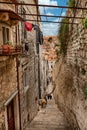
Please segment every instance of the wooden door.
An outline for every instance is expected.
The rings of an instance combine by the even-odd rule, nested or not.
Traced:
[[[14,105],[13,100],[12,100],[7,107],[7,112],[8,124],[8,130],[15,130],[15,126],[14,115]]]

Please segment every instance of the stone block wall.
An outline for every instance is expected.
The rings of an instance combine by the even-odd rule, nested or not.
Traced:
[[[71,127],[75,129],[76,130],[86,130],[87,128],[87,95],[86,91],[87,85],[87,28],[84,27],[82,23],[82,19],[76,20],[78,19],[74,19],[74,23],[75,22],[78,24],[76,25],[72,24],[72,29],[70,33],[70,37],[68,41],[68,43],[66,60],[64,63],[64,59],[61,58],[62,61],[59,61],[58,65],[57,63],[54,72],[55,78],[54,78],[56,86],[56,88],[54,94],[55,99],[58,106],[65,115],[71,125]],[[83,13],[83,11],[80,10],[76,12],[76,17],[86,17],[87,13],[85,9]],[[78,6],[85,8],[87,7],[87,1],[85,0],[84,1],[80,1]]]
[[[21,112],[21,121],[22,129],[25,128],[28,123],[34,118],[37,113],[38,109],[38,57],[39,56],[35,55],[35,51],[34,44],[32,41],[30,44],[29,42],[29,51],[28,55],[25,55],[28,57],[21,57],[21,64],[19,68],[20,74],[20,96]],[[24,68],[27,68],[28,80],[28,86],[24,86],[23,83],[23,72]]]
[[[34,118],[37,113],[38,109],[38,56],[36,52],[36,32],[33,28],[32,31],[28,32],[27,33],[27,38],[22,40],[25,42],[23,43],[24,45],[26,41],[28,44],[29,49],[26,53],[26,51],[24,51],[20,58],[20,65],[19,69],[20,75],[19,74],[20,78],[20,97],[21,113],[21,125],[23,130],[29,122]],[[23,74],[25,69],[27,69],[28,79],[28,85],[27,87],[23,85]],[[31,13],[31,14],[36,12],[37,13],[36,7],[30,6],[26,6],[28,7],[24,9],[26,9],[26,13]],[[29,0],[31,1],[26,0],[26,4],[27,3],[35,4],[35,1]],[[32,16],[26,16],[27,19],[36,19],[36,17]],[[37,24],[35,23],[39,24],[36,22],[35,22],[30,21],[30,23]],[[22,29],[21,27],[20,29]],[[20,32],[22,32],[21,30]]]
[[[82,130],[86,130],[87,128],[86,123],[87,125],[87,117],[86,119],[87,113],[87,105],[86,96],[87,96],[84,91],[86,90],[87,86],[87,48],[86,50],[87,46],[87,29],[83,26],[82,21],[83,20],[79,20],[78,22],[77,20],[78,25],[73,25],[73,29],[72,34],[70,38],[70,40],[68,44],[67,57],[67,67],[68,65],[72,68],[71,69],[73,76],[73,88],[71,96],[71,99],[74,95],[73,102],[71,109],[76,117],[75,117],[78,123],[80,129]],[[82,7],[86,7],[87,2],[85,1],[81,3],[84,3],[84,6]],[[75,16],[83,16],[83,13],[80,13]],[[86,13],[84,10],[84,17],[86,17]],[[76,21],[75,19],[74,21]]]

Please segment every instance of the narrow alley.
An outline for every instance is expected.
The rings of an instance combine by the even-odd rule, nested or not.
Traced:
[[[57,106],[54,101],[54,99],[50,100],[49,99],[46,107],[47,108],[41,108],[37,115],[34,119],[27,127],[25,130],[71,130],[69,127],[67,122],[65,118],[64,117],[64,116],[57,107]]]
[[[0,0],[0,130],[87,130],[87,0]]]

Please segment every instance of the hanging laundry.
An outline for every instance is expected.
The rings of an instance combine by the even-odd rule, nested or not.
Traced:
[[[33,27],[33,25],[31,23],[27,22],[23,23],[25,24],[25,27],[26,31],[31,31]]]

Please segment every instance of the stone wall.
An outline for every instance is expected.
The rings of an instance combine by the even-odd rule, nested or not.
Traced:
[[[3,55],[5,56],[0,56],[0,130],[4,130],[9,128],[7,128],[8,123],[7,116],[7,107],[12,99],[15,97],[13,96],[16,91],[17,93],[17,74],[16,61],[16,57],[14,56],[7,56]],[[4,37],[3,34],[2,27],[8,28],[9,30],[9,35],[10,33],[9,40],[10,41],[13,43],[15,42],[15,39],[13,37],[15,32],[14,31],[14,27],[9,26],[9,25],[4,22],[1,22],[0,20],[0,47],[4,44],[3,41],[3,36],[5,39],[5,35]],[[15,11],[15,7],[14,5],[0,4],[0,9],[6,9],[10,10]],[[3,2],[6,0],[0,0],[0,1],[4,1]],[[17,105],[16,103],[15,106]],[[15,114],[15,109],[14,112]],[[6,103],[7,105],[5,105]],[[7,103],[8,101],[8,104]]]
[[[17,124],[19,125],[14,129],[19,130],[20,125],[21,122],[21,129],[23,130],[26,126],[34,117],[37,113],[38,109],[38,59],[39,61],[38,56],[36,52],[36,32],[33,28],[31,32],[27,32],[27,38],[24,39],[24,21],[23,24],[19,23],[19,34],[21,35],[18,35],[18,29],[17,32],[17,38],[19,44],[19,42],[21,43],[23,47],[23,51],[21,55],[19,57],[18,55],[12,56],[4,56],[0,57],[0,130],[8,130],[7,111],[7,105],[6,107],[4,106],[6,102],[10,99],[10,101],[13,100],[14,97],[12,97],[16,91],[17,90],[18,90],[18,94],[17,103],[15,100],[14,105],[14,114],[18,116],[17,117],[15,115],[15,124]],[[0,24],[0,28],[4,25],[7,27],[8,26],[11,32],[10,39],[14,44],[15,42],[16,36],[15,27],[11,27],[7,25],[4,24]],[[30,6],[25,7],[26,13],[30,13],[31,14],[36,12],[37,14],[37,10],[36,7]],[[0,29],[0,45],[2,44],[3,40],[1,31],[3,31]],[[28,45],[29,49],[27,52],[25,49],[25,43],[28,42]],[[32,16],[28,16],[25,18],[32,19],[37,19],[37,17]],[[27,3],[29,2],[33,4],[36,2],[33,0],[29,0],[31,1],[26,0],[25,2]],[[12,9],[13,6],[9,5],[11,6],[6,5],[5,7],[9,8],[7,9]],[[20,119],[19,118],[17,123],[16,119],[19,115],[20,117]],[[3,8],[3,5],[4,4],[0,4],[0,8]],[[33,22],[31,21],[30,23],[38,24],[37,22]],[[17,110],[15,109],[18,104],[18,108]],[[26,81],[26,83],[24,83],[24,78]],[[18,65],[18,72],[17,69],[17,63]],[[17,61],[16,63],[16,59],[17,57]],[[25,70],[26,70],[26,74],[25,74]],[[20,121],[20,123],[19,124],[19,119]],[[27,79],[26,76],[24,76],[27,75]],[[19,10],[20,12],[20,9]],[[17,114],[18,112],[18,115]]]
[[[14,11],[15,11],[15,6],[13,5],[5,4],[1,4],[0,2],[0,9],[8,9]],[[0,0],[2,2],[6,2],[10,0],[8,0]]]
[[[4,105],[7,101],[13,94],[15,91],[16,93],[17,87],[17,80],[16,65],[16,59],[13,57],[8,58],[10,57],[0,57],[0,130],[4,129],[2,130],[4,130],[5,124],[5,116],[6,112],[5,111],[5,107]]]
[[[87,86],[87,51],[87,29],[83,26],[82,21],[80,18],[79,20],[73,19],[75,20],[73,21],[78,23],[78,25],[75,25],[73,24],[71,33],[68,44],[67,55],[63,60],[62,57],[58,64],[57,63],[54,72],[54,78],[56,86],[56,88],[54,94],[54,95],[56,102],[61,110],[65,115],[72,127],[73,128],[77,130],[78,129],[82,130],[86,130],[87,128],[87,90],[86,92]],[[86,17],[87,13],[79,10],[79,11],[76,12],[76,16],[82,16]],[[80,1],[78,6],[87,7],[87,1]]]
[[[29,51],[28,55],[21,57],[21,63],[19,68],[20,78],[20,97],[21,113],[21,121],[22,129],[25,128],[25,127],[27,124],[28,123],[32,120],[37,113],[38,109],[38,101],[37,103],[38,99],[38,57],[39,56],[35,55],[34,46],[34,42],[30,42],[32,43],[29,43]],[[27,70],[27,78],[28,82],[27,86],[24,86],[23,81],[23,74],[25,70],[26,68]]]
[[[25,38],[23,37],[24,33],[22,29],[24,28],[20,27],[20,32],[21,38],[20,38],[22,42],[23,46],[23,52],[21,56],[20,57],[20,64],[19,71],[20,87],[20,100],[21,116],[21,126],[23,130],[29,122],[30,123],[33,118],[34,118],[38,111],[38,65],[39,59],[37,58],[39,58],[37,53],[36,52],[36,30],[32,29],[32,31],[25,32],[27,33],[27,37]],[[31,6],[27,6],[27,9],[24,5],[24,9],[26,10],[26,13],[30,13],[31,14],[36,12],[37,14],[37,10],[36,7]],[[30,19],[34,20],[37,18],[33,16],[26,16],[26,19]],[[26,79],[25,72],[27,69],[26,75],[27,73],[27,84],[22,83],[24,82],[24,76]],[[26,3],[35,4],[35,1],[31,0],[29,1],[27,0],[25,1]],[[27,43],[29,48],[29,49],[27,52],[25,49],[25,43]],[[30,21],[30,23],[37,24],[39,23]]]

